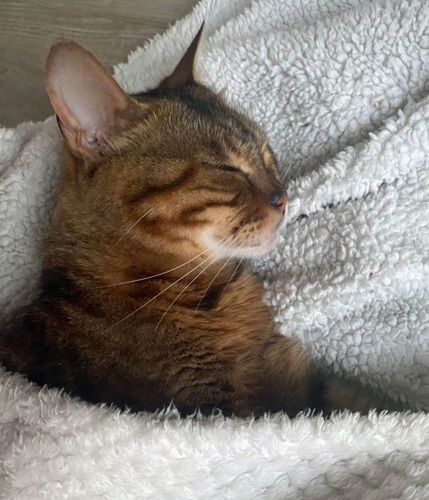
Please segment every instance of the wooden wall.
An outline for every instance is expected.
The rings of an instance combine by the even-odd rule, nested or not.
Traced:
[[[54,42],[64,39],[71,39],[83,45],[92,52],[108,67],[125,60],[128,53],[133,49],[155,34],[164,31],[168,25],[188,13],[197,2],[192,0],[19,0],[0,0],[0,126],[14,126],[23,121],[36,121],[48,117],[52,112],[44,87],[44,63],[50,47]]]

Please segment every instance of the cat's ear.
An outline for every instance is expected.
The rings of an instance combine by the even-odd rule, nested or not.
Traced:
[[[159,86],[161,88],[171,88],[169,89],[180,88],[195,83],[194,72],[194,67],[195,59],[204,26],[204,22],[203,22],[198,32],[191,43],[186,52],[174,70],[172,74],[163,80]]]
[[[52,105],[57,115],[60,129],[71,152],[77,157],[96,162],[109,148],[113,139],[118,137],[123,131],[129,128],[137,113],[137,104],[125,93],[97,59],[89,52],[79,45],[73,42],[61,42],[53,46],[47,59],[45,81],[48,94]]]

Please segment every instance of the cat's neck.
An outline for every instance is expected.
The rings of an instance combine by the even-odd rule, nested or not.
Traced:
[[[187,293],[204,295],[207,290],[225,287],[235,280],[246,266],[240,259],[226,257],[222,259],[216,258],[215,252],[192,247],[185,252],[163,251],[143,244],[137,245],[126,238],[117,243],[115,238],[107,237],[100,241],[100,235],[88,244],[82,238],[73,238],[73,245],[58,234],[51,243],[45,265],[46,269],[69,269],[69,275],[78,286],[93,290],[108,290],[112,293],[124,296],[129,295],[135,296],[147,293],[154,295],[167,287],[173,289],[179,287],[184,292],[180,295],[185,299]]]
[[[118,282],[125,282],[136,288],[143,288],[148,284],[170,284],[179,283],[186,284],[190,289],[195,290],[227,284],[244,265],[240,259],[227,257],[223,259],[216,258],[211,252],[201,252],[197,254],[187,254],[179,255],[168,252],[161,254],[154,252],[143,252],[137,258],[119,259],[114,267],[109,265],[102,277],[103,284],[108,286]]]

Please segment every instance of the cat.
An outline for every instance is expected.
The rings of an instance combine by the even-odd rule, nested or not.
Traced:
[[[264,133],[251,119],[227,105],[225,99],[197,81],[194,74],[194,65],[201,29],[172,73],[153,90],[133,96],[127,95],[93,55],[74,42],[61,42],[52,47],[46,66],[46,86],[65,144],[63,173],[57,195],[52,229],[45,246],[39,297],[26,311],[20,323],[0,338],[0,359],[8,369],[26,374],[30,381],[63,389],[93,403],[102,402],[137,411],[156,411],[173,403],[183,415],[220,409],[225,415],[260,416],[267,412],[285,411],[292,416],[307,408],[323,411],[339,408],[363,409],[357,400],[319,373],[298,340],[275,333],[272,313],[263,301],[263,288],[244,260],[265,254],[273,247],[278,230],[284,223],[287,195],[279,176],[276,159]]]

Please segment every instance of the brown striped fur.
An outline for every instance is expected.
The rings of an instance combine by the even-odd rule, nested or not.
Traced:
[[[198,36],[173,74],[156,89],[133,97],[126,96],[90,54],[72,42],[55,45],[47,63],[47,87],[66,143],[64,173],[58,192],[53,228],[46,245],[40,296],[24,317],[19,333],[0,345],[0,354],[7,368],[25,373],[37,383],[59,386],[90,401],[111,403],[136,410],[154,410],[173,403],[184,413],[217,409],[243,416],[259,415],[267,411],[285,410],[292,415],[305,408],[336,407],[326,400],[326,385],[297,341],[274,333],[271,312],[263,302],[263,288],[240,258],[261,255],[272,247],[277,230],[283,220],[286,197],[279,180],[275,159],[263,133],[251,120],[228,107],[221,97],[193,80],[192,65],[198,42]],[[96,113],[83,110],[94,102]],[[213,251],[219,254],[206,261]]]

